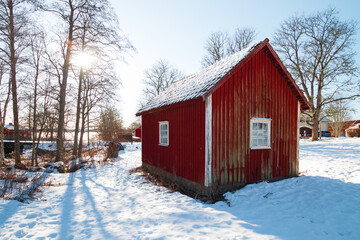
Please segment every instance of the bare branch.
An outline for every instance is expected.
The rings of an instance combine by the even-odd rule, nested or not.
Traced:
[[[358,69],[354,61],[355,51],[353,50],[354,44],[354,35],[358,25],[354,22],[341,21],[338,17],[338,13],[333,7],[326,10],[307,16],[298,16],[292,17],[282,23],[280,29],[276,31],[274,44],[276,49],[284,59],[284,63],[305,94],[311,107],[311,117],[314,123],[313,134],[313,140],[317,139],[318,123],[322,110],[328,104],[344,100],[354,99],[360,95],[359,88],[359,80],[357,77]]]

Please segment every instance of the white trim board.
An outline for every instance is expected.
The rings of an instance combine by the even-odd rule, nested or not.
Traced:
[[[205,103],[205,186],[208,187],[212,185],[212,175],[211,171],[212,161],[212,95],[210,95],[206,98]]]

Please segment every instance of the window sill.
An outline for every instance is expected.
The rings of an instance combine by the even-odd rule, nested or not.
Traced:
[[[169,146],[169,144],[158,144],[158,146]]]
[[[271,147],[250,147],[250,150],[256,150],[267,149],[271,149]]]

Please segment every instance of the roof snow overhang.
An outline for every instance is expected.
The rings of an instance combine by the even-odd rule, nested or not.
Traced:
[[[226,82],[237,69],[244,65],[255,55],[262,50],[268,55],[281,75],[285,80],[289,87],[300,103],[301,112],[311,108],[304,95],[274,50],[269,43],[267,37],[265,40],[221,60],[197,73],[191,75],[175,82],[157,96],[148,102],[148,104],[141,108],[135,115],[138,116],[159,110],[176,103],[185,102],[189,100],[196,99],[200,97],[204,100],[213,93]]]

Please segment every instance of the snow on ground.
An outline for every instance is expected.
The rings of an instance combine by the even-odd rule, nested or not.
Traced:
[[[251,184],[233,193],[225,194],[231,205],[222,202],[206,204],[177,193],[169,193],[167,189],[150,184],[137,173],[129,175],[129,170],[141,165],[141,157],[140,144],[128,145],[125,152],[121,152],[120,157],[114,164],[99,168],[84,170],[69,174],[51,174],[49,178],[55,186],[48,187],[38,195],[39,199],[26,204],[15,201],[0,200],[0,239],[174,239],[360,239],[360,139],[356,138],[325,138],[318,142],[300,141],[300,171],[306,176],[270,183]]]

